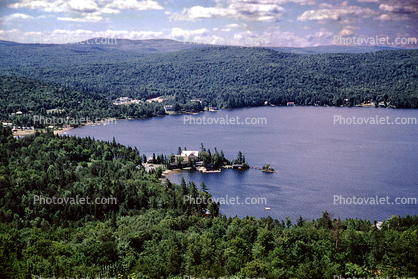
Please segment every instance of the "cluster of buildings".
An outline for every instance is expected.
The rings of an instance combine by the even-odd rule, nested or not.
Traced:
[[[113,104],[116,105],[122,105],[139,104],[144,102],[141,100],[133,99],[129,97],[120,97],[120,98],[114,101]]]
[[[199,156],[199,151],[189,151],[183,150],[180,155],[172,155],[170,156],[169,169],[173,169],[191,167],[206,167],[204,166],[203,166],[203,162]]]
[[[12,131],[15,132],[19,130],[34,130],[34,126],[29,127],[21,126],[23,127],[19,126],[14,126],[13,123],[3,122],[3,127],[12,127]]]
[[[202,172],[215,172],[216,167],[209,162],[205,164],[205,163],[199,155],[199,151],[191,151],[183,150],[180,155],[171,155],[169,158],[169,163],[167,167],[169,169],[195,168]],[[239,164],[227,165],[230,164],[228,160],[224,159],[221,165],[223,168],[238,169],[244,169],[247,167],[243,164]]]
[[[166,113],[168,112],[170,112],[174,111],[173,106],[171,105],[166,105],[165,104],[164,109]]]

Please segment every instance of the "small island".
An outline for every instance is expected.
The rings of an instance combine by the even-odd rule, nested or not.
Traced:
[[[262,167],[262,171],[267,173],[271,173],[276,172],[273,167],[270,166],[270,164],[266,164]]]
[[[245,159],[245,155],[239,150],[237,157],[232,161],[225,158],[223,151],[218,152],[217,148],[214,148],[213,154],[210,149],[206,149],[202,143],[199,151],[190,151],[185,147],[184,149],[178,148],[177,154],[171,154],[169,157],[162,155],[156,157],[153,153],[153,157],[148,159],[144,158],[144,162],[151,164],[157,164],[160,166],[164,167],[168,170],[197,170],[203,173],[219,173],[223,169],[245,170],[250,168]]]

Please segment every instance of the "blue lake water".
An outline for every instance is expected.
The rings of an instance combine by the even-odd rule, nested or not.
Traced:
[[[232,159],[236,157],[238,151],[242,151],[251,166],[261,167],[268,162],[276,169],[277,173],[264,173],[259,170],[251,169],[244,171],[224,170],[220,173],[202,174],[198,172],[176,171],[169,174],[168,178],[175,183],[180,183],[182,177],[199,185],[203,181],[215,198],[238,197],[242,203],[247,198],[265,198],[267,204],[238,204],[221,205],[221,213],[230,216],[254,216],[258,218],[270,216],[279,220],[289,216],[293,222],[299,215],[307,219],[320,218],[323,211],[327,210],[335,217],[385,220],[393,215],[414,215],[418,213],[418,204],[395,204],[395,198],[418,198],[418,124],[395,125],[381,124],[340,124],[338,117],[344,118],[347,123],[355,117],[370,123],[371,119],[384,118],[391,123],[396,121],[411,121],[418,118],[418,110],[409,110],[378,108],[316,107],[260,107],[202,113],[197,115],[183,115],[159,117],[145,120],[121,120],[114,124],[82,127],[68,131],[67,135],[89,136],[102,140],[112,141],[113,137],[122,144],[137,147],[141,153],[150,156],[154,153],[167,155],[177,152],[178,147],[185,147],[189,150],[199,150],[202,143],[213,152],[215,147],[224,151],[226,157]],[[268,124],[246,125],[194,124],[185,123],[185,118],[192,117],[199,122],[198,117],[205,117],[219,120],[227,117],[232,118],[239,117],[240,121],[250,118],[264,118]],[[363,198],[363,203],[368,200],[385,198],[385,204],[364,205],[334,203],[335,196],[346,198]]]

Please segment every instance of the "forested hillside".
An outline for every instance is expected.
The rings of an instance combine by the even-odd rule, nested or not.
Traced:
[[[109,118],[109,117],[122,118],[128,117],[145,118],[165,114],[162,104],[156,103],[146,103],[139,106],[134,104],[129,106],[117,106],[113,105],[112,101],[100,94],[86,91],[81,91],[68,88],[60,85],[42,81],[19,77],[0,76],[0,119],[7,120],[12,122],[17,126],[33,126],[40,127],[45,126],[38,122],[34,124],[34,116],[53,117],[60,117],[64,119],[78,120],[81,118],[88,118],[92,121]],[[18,111],[22,112],[22,115],[14,115]]]
[[[277,51],[290,53],[301,54],[316,54],[337,53],[369,53],[378,51],[389,50],[401,50],[401,48],[397,48],[381,46],[355,46],[333,45],[329,45],[325,46],[307,47],[302,48],[282,47],[270,47]]]
[[[167,95],[174,96],[174,103],[184,104],[191,99],[201,99],[205,105],[232,108],[263,105],[266,101],[270,104],[282,105],[291,100],[300,105],[358,105],[365,102],[385,102],[394,107],[407,108],[418,108],[418,50],[397,50],[358,54],[349,53],[343,54],[327,54],[303,55],[284,53],[269,49],[234,47],[207,47],[147,56],[116,62],[97,59],[95,63],[64,64],[60,66],[49,66],[24,64],[19,66],[19,60],[10,65],[0,64],[0,72],[4,75],[18,75],[61,84],[79,90],[96,92],[113,99],[120,96],[128,96],[136,98],[145,98],[157,95]]]
[[[262,278],[274,279],[285,278],[331,278],[335,275],[346,277],[414,277],[418,272],[418,216],[393,217],[383,223],[380,230],[369,221],[349,219],[345,220],[334,219],[326,212],[316,220],[275,220],[271,218],[226,218],[218,213],[218,204],[207,205],[211,215],[202,216],[202,205],[183,203],[184,194],[194,197],[209,197],[205,185],[198,186],[183,181],[180,185],[160,181],[161,169],[148,174],[140,167],[141,159],[139,151],[113,142],[98,141],[88,138],[62,137],[47,133],[37,134],[17,140],[12,136],[10,129],[0,128],[0,278],[29,279],[35,275],[45,277],[79,277],[91,276],[127,278],[184,278],[184,274],[195,277]],[[101,198],[116,198],[117,203],[107,204],[43,204],[35,203],[36,196],[70,198],[82,197]]]
[[[203,44],[194,44],[186,43],[170,40],[134,40],[103,38],[93,38],[89,40],[76,43],[50,44],[41,40],[36,41],[32,44],[24,44],[0,40],[0,64],[4,67],[15,68],[18,64],[20,68],[24,66],[45,67],[83,64],[92,63],[112,63],[120,61],[127,61],[149,55],[183,50],[196,48],[207,47]]]

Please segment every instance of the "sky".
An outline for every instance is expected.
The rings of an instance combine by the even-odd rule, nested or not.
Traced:
[[[408,48],[418,48],[418,0],[295,0],[111,0],[0,0],[0,40],[13,41],[23,43],[72,43],[94,38],[111,38],[136,40],[151,39],[170,39],[185,42],[226,45],[284,47],[310,47],[328,45],[371,46],[372,45]],[[97,40],[96,43],[106,43],[106,40]]]

